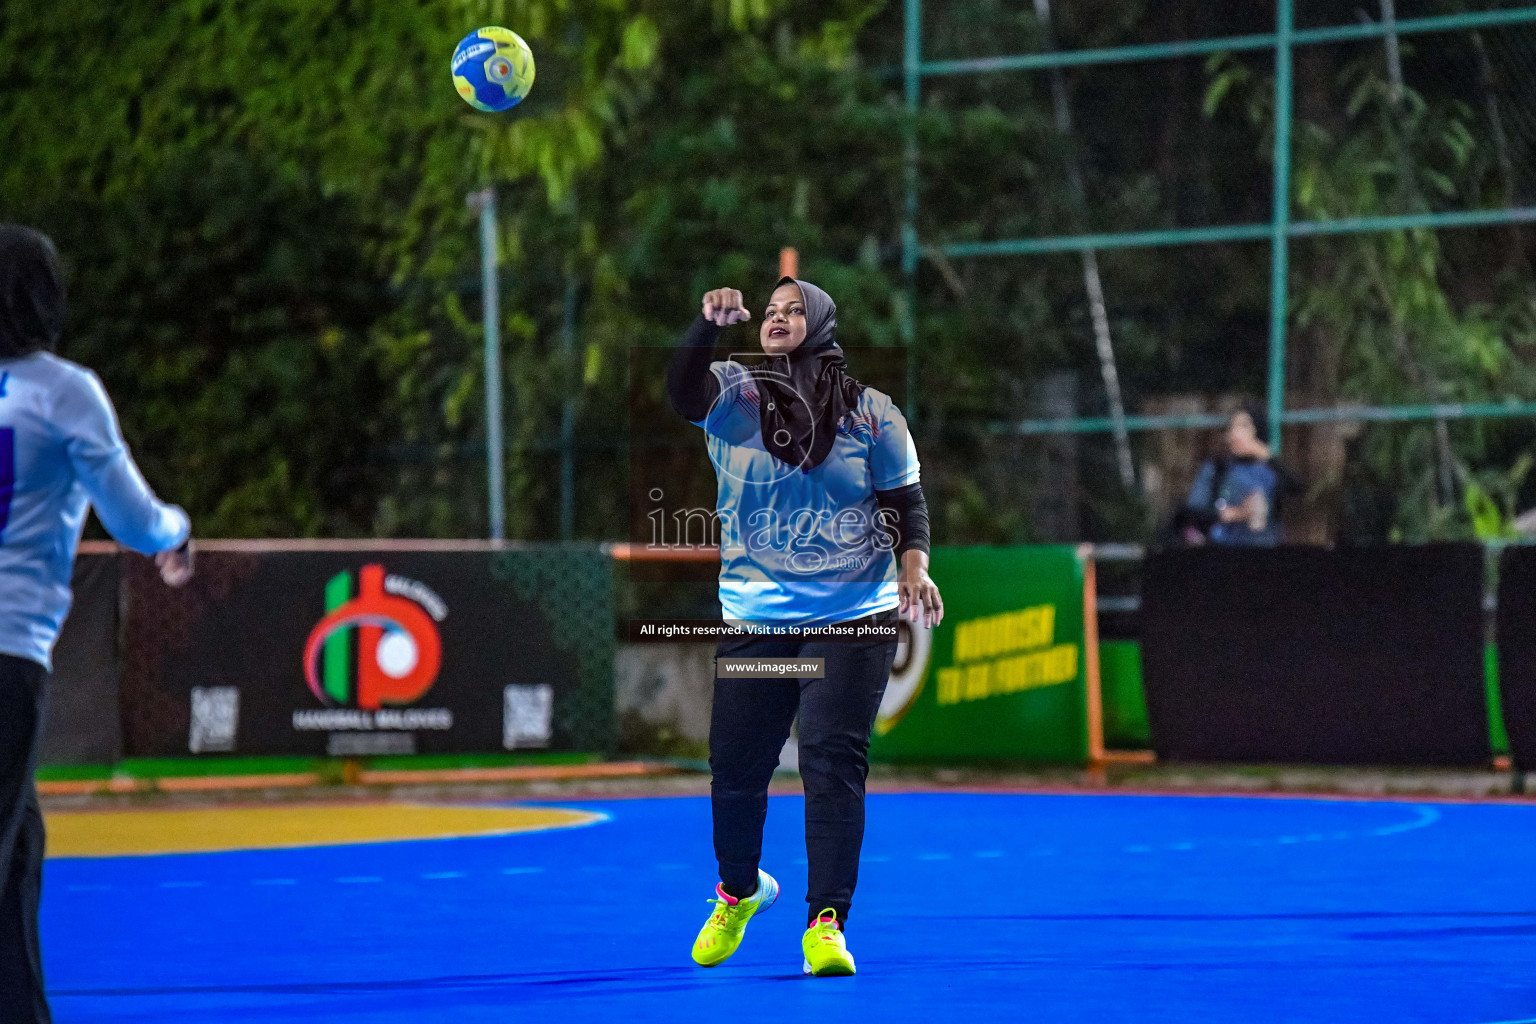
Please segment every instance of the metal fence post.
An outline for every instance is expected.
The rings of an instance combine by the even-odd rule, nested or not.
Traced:
[[[904,202],[901,232],[901,264],[903,275],[909,279],[915,274],[918,252],[915,224],[918,200],[917,144],[914,120],[919,108],[920,93],[921,35],[921,0],[904,0],[904,41],[903,74],[905,109],[907,117],[904,142]]]
[[[560,530],[561,541],[572,541],[574,534],[575,502],[575,466],[574,443],[575,408],[575,340],[579,284],[574,270],[568,269],[566,274],[561,335],[561,372],[563,393],[560,440],[561,448]]]
[[[1281,448],[1285,380],[1285,359],[1288,301],[1288,248],[1290,209],[1292,86],[1292,37],[1294,26],[1294,0],[1277,0],[1277,27],[1275,41],[1275,85],[1273,205],[1271,227],[1271,293],[1268,392],[1268,412],[1271,448],[1277,456]]]
[[[915,121],[920,106],[921,72],[921,34],[922,0],[905,0],[903,70],[905,110],[907,118],[904,143],[904,202],[901,235],[901,263],[903,275],[903,303],[900,316],[901,337],[906,351],[906,415],[910,423],[916,423],[915,371],[915,307],[916,295],[915,278],[919,252],[916,222],[918,199],[917,139]]]
[[[468,195],[467,203],[479,211],[482,270],[482,289],[484,336],[484,358],[487,452],[487,474],[489,509],[489,535],[492,540],[505,540],[505,508],[504,431],[499,326],[500,317],[498,268],[499,260],[496,230],[496,194],[489,187]]]

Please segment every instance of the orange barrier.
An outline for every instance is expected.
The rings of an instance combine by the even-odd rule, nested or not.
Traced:
[[[1148,750],[1107,750],[1104,742],[1102,683],[1099,649],[1096,567],[1092,544],[1084,544],[1078,549],[1084,565],[1084,631],[1086,699],[1089,759],[1090,769],[1100,768],[1107,764],[1150,764],[1156,761],[1155,752]]]
[[[317,773],[274,773],[232,776],[140,777],[116,776],[106,779],[37,781],[36,787],[39,794],[44,796],[93,795],[151,792],[188,792],[282,788],[301,788],[323,784],[322,776]]]
[[[658,548],[645,545],[626,543],[613,543],[607,547],[616,561],[635,562],[718,562],[721,557],[717,548]]]

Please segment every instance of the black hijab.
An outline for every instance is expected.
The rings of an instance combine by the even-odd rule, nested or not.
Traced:
[[[40,349],[53,351],[62,332],[66,300],[64,278],[58,255],[51,241],[42,233],[20,225],[0,224],[0,358],[18,357]]]
[[[843,351],[835,341],[836,305],[827,293],[813,284],[784,276],[774,288],[791,283],[799,287],[806,310],[806,337],[791,353],[769,357],[755,372],[760,399],[761,433],[766,450],[781,461],[809,472],[825,460],[835,442],[837,426],[845,414],[856,407],[865,386],[847,373]]]

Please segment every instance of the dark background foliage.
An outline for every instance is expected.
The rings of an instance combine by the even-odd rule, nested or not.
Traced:
[[[736,285],[762,305],[782,245],[800,249],[803,273],[837,297],[845,346],[889,350],[903,344],[901,5],[880,0],[420,1],[179,0],[158,4],[1,0],[0,129],[0,218],[35,224],[55,236],[69,266],[73,308],[64,351],[102,373],[149,478],[213,536],[475,536],[485,531],[479,265],[470,189],[494,184],[499,201],[512,535],[621,538],[631,529],[632,466],[665,466],[681,488],[708,489],[709,465],[687,430],[632,411],[661,408],[660,358],[632,353],[669,345],[709,287]],[[1258,53],[1068,71],[1073,133],[1058,134],[1045,73],[941,77],[925,82],[919,117],[919,235],[926,243],[1268,220],[1272,61]],[[999,433],[998,424],[1061,410],[1096,416],[1106,412],[1077,255],[947,261],[928,249],[916,277],[912,391],[896,395],[915,420],[938,540],[1142,539],[1155,533],[1210,439],[1189,431],[1137,435],[1138,488],[1122,487],[1107,436],[1041,441]],[[1324,239],[1292,247],[1290,405],[1536,399],[1530,232],[1505,228]],[[1529,75],[1532,29],[1405,38],[1400,92],[1378,42],[1299,50],[1293,213],[1307,219],[1529,203],[1536,128]],[[1288,429],[1285,450],[1310,485],[1289,515],[1297,539],[1367,541],[1495,534],[1536,496],[1523,471],[1536,431],[1525,421]],[[1264,244],[1107,251],[1099,257],[1129,411],[1214,411],[1264,389],[1269,265]],[[1271,4],[1152,0],[1055,0],[1055,38],[1073,48],[1268,31]],[[538,55],[536,91],[513,115],[483,116],[461,103],[448,82],[447,57],[464,31],[492,22],[519,29]],[[1030,5],[1001,0],[928,0],[923,45],[930,60],[1039,49],[1047,39]],[[1490,6],[1451,0],[1399,0],[1399,18]],[[1355,21],[1358,12],[1320,1],[1300,5],[1305,25]],[[1072,162],[1082,166],[1085,203],[1068,187]]]

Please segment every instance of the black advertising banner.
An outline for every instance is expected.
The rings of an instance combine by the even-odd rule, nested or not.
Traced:
[[[594,547],[564,546],[517,551],[203,551],[195,580],[181,591],[164,588],[148,563],[124,562],[125,645],[122,678],[127,752],[137,757],[224,753],[350,756],[501,751],[530,748],[603,749],[611,729],[613,632],[610,559]]]
[[[1150,555],[1143,581],[1143,662],[1153,744],[1160,759],[1189,761],[1406,765],[1486,765],[1491,758],[1484,677],[1484,554],[1477,544],[1447,544],[1336,550],[1303,547],[1176,549]]]
[[[121,756],[122,746],[118,686],[118,612],[119,580],[118,556],[113,554],[84,554],[77,556],[72,579],[73,603],[53,652],[53,673],[48,681],[39,763],[45,765],[68,764],[111,764]]]
[[[1504,550],[1500,558],[1497,627],[1499,687],[1513,765],[1521,771],[1536,770],[1536,547],[1512,546]]]

